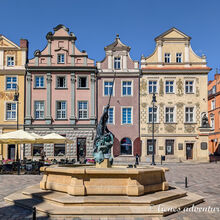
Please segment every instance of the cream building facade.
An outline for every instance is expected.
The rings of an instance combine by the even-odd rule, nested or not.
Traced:
[[[24,121],[24,104],[25,100],[24,96],[25,84],[25,72],[26,74],[25,66],[27,59],[28,41],[24,39],[20,39],[20,46],[19,46],[4,36],[0,35],[0,96],[0,133],[5,133],[17,130],[18,129],[23,129]],[[13,143],[8,145],[1,145],[0,152],[0,159],[9,159],[13,160],[17,158],[17,153],[22,154],[19,147],[18,152],[16,149],[16,147]],[[17,102],[14,98],[15,92],[19,97]]]
[[[140,134],[142,142],[142,161],[150,161],[153,150],[152,133],[152,122],[153,118],[152,99],[152,93],[155,92],[157,101],[154,116],[155,126],[154,130],[155,134],[155,156],[156,162],[161,159],[161,155],[165,155],[166,161],[175,161],[194,160],[207,161],[209,153],[208,150],[208,129],[201,128],[201,122],[202,116],[208,112],[207,97],[207,78],[208,74],[211,69],[207,66],[206,58],[204,55],[200,57],[193,52],[190,43],[191,38],[176,28],[172,28],[155,38],[156,46],[154,53],[147,57],[142,56],[141,63],[142,76],[140,82]]]

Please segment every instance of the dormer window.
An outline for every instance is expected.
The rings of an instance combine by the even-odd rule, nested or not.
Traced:
[[[182,61],[182,53],[176,53],[176,63],[181,63]]]
[[[121,58],[119,57],[115,57],[114,60],[114,69],[117,69],[115,70],[120,69],[121,69]]]
[[[65,55],[63,54],[58,54],[57,57],[57,63],[60,64],[64,64],[65,62]]]
[[[165,53],[164,60],[165,63],[170,63],[170,53]]]
[[[8,56],[7,59],[7,66],[14,66],[15,64],[14,60],[14,56]]]

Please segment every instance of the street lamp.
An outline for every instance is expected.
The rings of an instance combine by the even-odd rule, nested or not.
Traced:
[[[16,128],[18,131],[19,127],[19,117],[18,119],[19,115],[18,113],[19,111],[19,88],[17,84],[16,85],[16,89],[14,95],[14,97],[13,101],[15,101],[17,105],[16,104],[17,108],[17,121]],[[17,152],[16,159],[18,167],[18,176],[20,173],[20,161],[19,156],[18,143],[17,146]]]
[[[152,103],[153,107],[152,112],[153,113],[152,120],[152,140],[153,148],[152,157],[152,161],[151,165],[156,165],[155,162],[155,157],[154,159],[155,153],[155,148],[154,133],[154,113],[155,103],[157,102],[156,100],[156,96],[153,90]]]

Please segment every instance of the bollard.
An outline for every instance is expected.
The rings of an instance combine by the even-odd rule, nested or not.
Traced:
[[[33,220],[36,220],[36,207],[33,207]]]
[[[185,188],[189,187],[188,186],[188,180],[186,176],[185,178]]]

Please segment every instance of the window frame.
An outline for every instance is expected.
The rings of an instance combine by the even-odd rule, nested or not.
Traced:
[[[17,121],[17,109],[18,103],[14,101],[6,101],[5,104],[5,121]],[[7,118],[7,104],[15,104],[16,108],[15,110],[15,118]],[[13,110],[10,110],[12,116],[12,112],[14,112]]]
[[[187,94],[194,94],[195,92],[195,80],[193,79],[185,79],[184,82],[184,93]],[[186,82],[191,82],[189,81],[193,82],[192,88],[192,92],[187,92],[186,89]]]
[[[35,120],[44,120],[45,118],[45,101],[43,100],[34,100],[34,116]],[[42,102],[43,103],[43,118],[37,118],[36,116],[36,112],[37,108],[36,110],[36,104],[38,101],[39,103]],[[39,112],[42,112],[42,111],[39,110]]]
[[[176,107],[174,106],[165,106],[164,109],[164,123],[167,124],[171,124],[176,123]],[[166,109],[168,108],[173,108],[173,122],[169,122],[171,121],[167,122],[166,119]]]
[[[89,83],[88,76],[86,75],[79,75],[81,76],[77,76],[77,88],[80,89],[88,89],[89,87]],[[80,84],[80,78],[86,78],[86,87],[81,87]]]
[[[56,120],[66,120],[67,118],[67,101],[65,100],[56,100]],[[58,118],[58,106],[58,102],[65,102],[65,118],[61,117],[61,118]],[[62,103],[61,105],[61,109],[59,109],[61,111],[61,115],[62,117]]]
[[[57,56],[57,64],[65,64],[65,53],[58,53]],[[60,56],[63,55],[63,62],[59,61],[59,56]]]
[[[149,79],[148,82],[148,89],[147,87],[148,91],[148,94],[153,94],[153,90],[153,89],[155,85],[152,85],[152,92],[150,92],[150,82],[153,81],[151,82],[156,82],[156,91],[154,93],[157,94],[158,92],[158,80],[156,79]]]
[[[159,123],[159,107],[158,106],[154,106],[155,109],[156,107],[157,111],[154,112],[155,114],[156,112],[156,122],[155,120],[154,123]],[[150,114],[149,108],[152,108],[153,109],[153,107],[151,104],[149,107],[148,105],[147,112],[148,113],[147,116],[148,118],[147,123],[148,123],[152,124],[153,122],[151,121],[150,120],[149,114]],[[152,110],[152,115],[153,113],[153,112]]]
[[[176,55],[176,63],[182,63],[182,52],[177,52]],[[180,54],[180,57],[178,57],[178,54]],[[178,59],[180,59],[180,62],[178,62]]]
[[[15,55],[7,55],[6,58],[6,66],[9,67],[14,67],[15,65]],[[14,61],[13,60],[14,64],[12,65],[8,65],[8,59],[9,57],[13,57]]]
[[[121,83],[121,96],[124,97],[129,97],[133,96],[133,80],[122,80]],[[124,96],[123,91],[123,87],[124,89],[123,84],[125,82],[131,82],[131,86],[130,84],[131,90],[131,94],[130,95],[126,94]],[[124,87],[127,88],[128,88],[128,86]],[[126,90],[127,92],[127,89]]]
[[[154,148],[153,151],[150,151],[149,150],[149,145],[150,141],[152,146],[153,144],[153,139],[147,139],[146,142],[146,150],[147,150],[146,154],[148,155],[152,155],[153,153],[154,150],[154,153],[156,155],[157,141],[156,137],[155,139],[154,137]]]
[[[107,122],[108,125],[115,125],[115,106],[110,106],[110,108],[109,109],[113,109],[113,123],[108,123],[108,121]],[[105,106],[103,106],[103,112],[105,108]],[[109,119],[108,119],[109,120]]]
[[[215,110],[216,108],[216,100],[214,99],[212,100],[211,101],[211,110]]]
[[[34,88],[40,89],[45,88],[45,79],[44,75],[35,75],[34,80]],[[37,86],[36,84],[37,80],[35,79],[38,77],[43,77],[43,86]]]
[[[16,75],[9,75],[11,76],[7,75],[5,77],[5,90],[8,91],[13,91],[17,90],[18,86],[18,76]],[[16,88],[12,89],[14,88],[8,89],[7,86],[8,81],[7,83],[7,78],[10,78],[8,77],[13,78],[15,77],[16,79],[16,83],[10,82],[10,84],[16,84]]]
[[[133,106],[121,106],[121,125],[133,125]],[[126,118],[126,123],[123,123],[123,109],[127,109],[130,108],[131,110],[131,123],[127,123],[128,120]]]
[[[88,120],[89,118],[89,104],[88,100],[78,100],[77,103],[77,115],[79,120]],[[79,117],[80,113],[79,104],[81,102],[86,102],[87,104],[87,117],[86,118],[82,117],[82,118]],[[82,108],[83,113],[82,112],[82,116],[83,114],[85,110],[83,109]]]
[[[175,80],[173,79],[165,79],[165,83],[164,90],[165,90],[164,93],[167,94],[175,94]],[[166,86],[167,88],[166,82],[171,82],[172,80],[173,84],[173,92],[168,91],[170,92],[167,92],[166,90]],[[169,87],[169,91],[170,89],[170,84],[168,85]]]
[[[211,115],[210,118],[210,126],[212,130],[215,130],[215,115]]]
[[[189,124],[195,123],[195,107],[193,106],[184,106],[184,123]],[[193,113],[192,111],[193,115],[193,121],[186,121],[186,108],[193,108]]]
[[[66,76],[59,75],[57,76],[56,77],[56,89],[67,89],[67,76],[65,75]],[[58,84],[58,79],[60,78],[64,78],[65,80],[65,87],[59,87]]]
[[[111,95],[109,94],[110,95],[105,95],[105,82],[112,82],[113,84],[113,80],[103,80],[103,95],[104,97],[108,97]],[[112,96],[116,95],[115,94],[115,82],[113,86]],[[109,88],[111,87],[107,87]],[[109,90],[110,89],[108,89],[108,90]]]
[[[174,150],[175,146],[174,148],[175,143],[174,145],[175,141],[174,139],[166,139],[165,142],[165,155],[174,155]],[[173,145],[171,147],[171,152],[170,154],[167,150],[167,145],[168,147],[167,142],[169,142],[169,141],[174,143],[172,143]]]
[[[166,52],[164,54],[164,63],[171,63],[171,54],[170,53]],[[166,59],[169,59],[169,62],[166,62]],[[166,57],[166,55],[168,55],[169,54],[169,57]]]
[[[120,56],[114,56],[113,61],[113,62],[114,67],[113,65],[114,68],[112,69],[117,70],[121,70],[122,68],[122,57]],[[116,60],[114,59],[120,59],[120,61],[116,63],[121,65],[120,66],[119,68],[115,68],[116,64],[115,66],[116,62]]]

